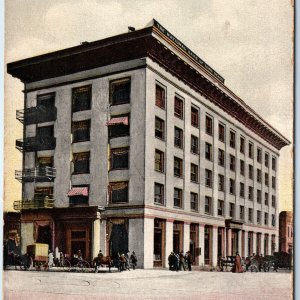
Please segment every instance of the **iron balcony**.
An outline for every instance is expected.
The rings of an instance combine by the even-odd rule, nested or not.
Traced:
[[[28,200],[14,201],[14,210],[20,211],[22,210],[33,209],[37,209],[46,208],[50,209],[54,207],[54,204],[55,200],[46,196],[43,198],[39,198],[32,200]]]
[[[57,110],[55,106],[43,106],[39,105],[41,106],[32,107],[16,111],[16,119],[18,120],[25,125],[28,125],[40,123],[55,121],[57,117]]]
[[[56,170],[55,168],[46,166],[47,167],[32,168],[24,169],[21,171],[16,170],[15,173],[15,178],[21,182],[53,182],[56,176]]]
[[[16,148],[22,152],[30,152],[48,150],[54,150],[56,146],[56,138],[54,137],[44,136],[46,137],[42,137],[38,136],[40,137],[28,137],[24,139],[20,139],[16,140]]]

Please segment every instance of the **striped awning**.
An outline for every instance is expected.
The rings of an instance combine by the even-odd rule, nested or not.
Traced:
[[[70,197],[71,196],[80,196],[78,195],[84,196],[88,196],[88,187],[73,187],[68,193],[67,195]]]
[[[107,126],[117,125],[121,124],[126,125],[128,125],[128,117],[116,117],[118,118],[113,118],[106,123]]]

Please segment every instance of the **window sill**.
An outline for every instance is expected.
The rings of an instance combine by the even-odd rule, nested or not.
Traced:
[[[154,202],[154,204],[160,206],[165,207],[165,204],[164,203]]]
[[[77,175],[90,174],[90,172],[87,172],[75,173],[73,171],[72,175]]]
[[[199,129],[199,125],[191,124],[192,127]]]
[[[89,109],[78,110],[74,111],[73,109],[72,113],[75,113],[85,111],[91,111],[91,108],[87,108]]]
[[[155,136],[155,138],[163,142],[165,142],[165,139],[163,138],[161,138],[157,136]]]
[[[183,178],[182,174],[181,176],[179,175],[175,175],[174,173],[174,177],[178,178],[183,179]]]
[[[174,207],[172,208],[179,209],[183,210],[183,207],[172,206]]]
[[[160,170],[155,169],[155,172],[162,173],[160,174],[165,174],[165,172]]]
[[[185,120],[183,118],[183,116],[181,116],[174,114],[175,117],[181,120]]]
[[[174,144],[174,146],[175,148],[183,150],[183,146],[179,146]]]
[[[165,111],[165,107],[160,106],[156,104],[155,103],[155,107],[157,107]]]
[[[110,103],[111,106],[115,106],[127,104],[130,104],[130,98],[129,100],[125,102],[115,103]]]
[[[84,142],[90,142],[90,139],[86,139],[88,140],[80,140],[72,141],[72,144]]]
[[[193,209],[191,209],[191,212],[199,213],[199,210]]]
[[[109,173],[111,171],[126,170],[129,170],[129,167],[125,168],[113,168],[109,169]]]
[[[192,183],[199,184],[199,181],[197,180],[198,181],[190,180]]]
[[[199,155],[199,151],[195,152],[191,151],[191,154],[195,155]]]

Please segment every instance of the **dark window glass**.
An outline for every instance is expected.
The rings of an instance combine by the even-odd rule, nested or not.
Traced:
[[[244,220],[244,206],[240,206],[240,220]]]
[[[191,181],[194,182],[198,182],[198,166],[194,164],[191,164]]]
[[[261,182],[261,170],[257,169],[257,182]]]
[[[231,171],[235,171],[235,157],[232,155],[230,155],[230,169]]]
[[[174,99],[174,115],[179,118],[182,119],[183,119],[183,101],[180,99],[176,97]]]
[[[269,167],[269,154],[267,153],[265,153],[265,166],[268,167]]]
[[[207,169],[205,169],[205,182],[207,187],[212,187],[212,171]]]
[[[262,150],[258,148],[257,151],[257,162],[261,163],[262,159]]]
[[[265,185],[268,186],[269,186],[269,174],[267,173],[265,173]]]
[[[192,191],[190,195],[191,205],[191,210],[194,211],[198,211],[198,194],[196,193],[192,193]]]
[[[155,183],[154,191],[155,195],[154,201],[155,203],[164,204],[164,186],[163,184]]]
[[[90,140],[90,120],[83,120],[85,121],[73,122],[72,124],[73,143],[79,142],[88,141]]]
[[[205,196],[205,213],[208,214],[212,214],[212,211],[211,204],[212,206],[211,201],[211,197]]]
[[[252,222],[253,220],[253,210],[254,209],[250,208],[248,210],[248,218],[249,222]]]
[[[224,201],[220,200],[218,200],[218,216],[223,216],[224,214]]]
[[[193,107],[191,107],[191,125],[197,128],[199,127],[199,113],[198,109],[197,109]]]
[[[235,181],[232,179],[230,179],[230,185],[229,190],[230,194],[235,194]]]
[[[249,165],[249,179],[252,179],[253,181],[253,166],[251,165]]]
[[[272,197],[272,207],[276,207],[276,198],[273,194]]]
[[[272,188],[275,189],[276,189],[276,179],[273,175],[272,177]]]
[[[253,144],[251,143],[249,143],[249,154],[248,152],[249,158],[253,158]]]
[[[73,156],[74,170],[73,174],[78,174],[89,173],[90,171],[89,164],[90,166],[90,152],[84,152],[82,153],[74,153]]]
[[[233,203],[229,203],[229,214],[231,218],[235,218],[235,204]]]
[[[251,201],[253,201],[253,187],[249,186],[248,200],[249,199]]]
[[[115,148],[110,150],[110,159],[111,169],[128,169],[129,165],[129,148]]]
[[[224,181],[224,176],[220,174],[218,176],[218,190],[220,191],[224,191],[224,183],[225,179]]]
[[[198,154],[199,152],[198,146],[199,142],[198,143],[198,138],[192,135],[191,138],[191,152],[195,154]]]
[[[128,136],[130,135],[130,126],[129,122],[130,120],[130,116],[128,115],[116,115],[118,116],[113,116],[112,119],[127,118],[128,122],[128,125],[125,124],[121,122],[113,125],[109,125],[108,127],[109,133],[109,138],[115,138],[119,137]]]
[[[182,208],[182,190],[177,188],[174,188],[174,207],[177,207]]]
[[[164,172],[164,152],[157,150],[155,150],[155,170],[160,172]]]
[[[213,133],[213,121],[211,117],[207,116],[206,117],[206,132],[208,135],[212,135]]]
[[[244,198],[245,196],[245,192],[244,183],[240,183],[240,197]]]
[[[240,160],[240,174],[244,176],[245,172],[245,164],[243,160]]]
[[[219,131],[219,141],[224,142],[225,140],[225,126],[221,124],[220,123],[218,127]]]
[[[261,222],[261,211],[257,210],[257,223],[260,224]]]
[[[182,129],[175,127],[174,138],[174,144],[176,147],[183,148],[183,133]]]
[[[92,87],[90,86],[83,86],[85,87],[74,88],[72,91],[72,111],[75,112],[87,110],[90,110],[91,108]]]
[[[156,98],[155,102],[156,106],[157,106],[163,109],[165,108],[165,89],[158,85],[156,85]]]
[[[276,158],[274,157],[272,157],[272,169],[275,170],[276,170]]]
[[[128,182],[116,182],[114,183],[110,183],[110,202],[113,203],[117,203],[128,202]]]
[[[267,193],[265,193],[265,205],[267,205],[268,207],[269,203],[269,194]]]
[[[131,86],[130,79],[126,79],[110,82],[110,91],[111,103],[112,105],[116,105],[130,103],[130,88]]]
[[[182,163],[183,163],[182,159],[175,157],[174,158],[174,176],[178,177],[182,177]]]
[[[257,190],[257,203],[261,203],[261,190]]]
[[[206,143],[205,146],[205,155],[206,159],[211,160],[212,160],[212,145],[208,143]]]
[[[223,150],[219,149],[218,150],[218,163],[220,166],[224,166],[225,164],[225,152]]]
[[[240,137],[240,152],[243,153],[245,152],[245,139],[242,137]]]
[[[235,133],[231,131],[230,132],[230,147],[235,148],[235,140],[236,136],[235,138]]]
[[[268,225],[268,221],[269,223],[268,218],[268,213],[265,213],[265,217],[264,224],[267,225]]]
[[[159,138],[163,140],[164,140],[164,121],[161,119],[157,117],[155,117],[155,137]]]

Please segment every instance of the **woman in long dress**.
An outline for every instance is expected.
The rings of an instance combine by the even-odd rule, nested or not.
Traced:
[[[235,273],[243,273],[243,270],[241,262],[241,258],[238,252],[236,252],[235,263],[232,271]]]

